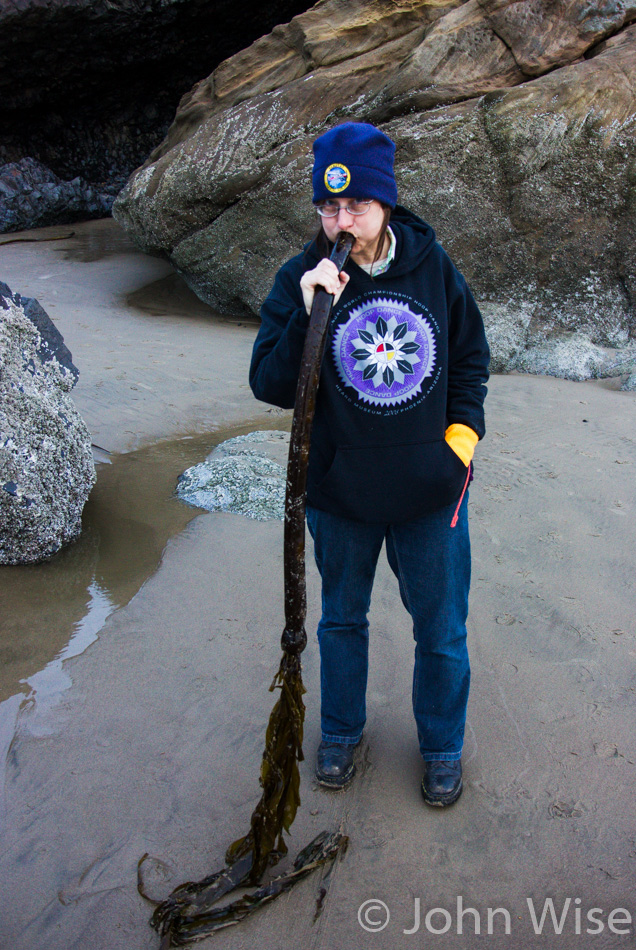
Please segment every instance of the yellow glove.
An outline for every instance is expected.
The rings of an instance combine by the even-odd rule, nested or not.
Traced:
[[[466,466],[469,465],[473,457],[475,447],[479,439],[478,435],[468,426],[456,423],[450,425],[445,432],[445,439],[451,448]]]

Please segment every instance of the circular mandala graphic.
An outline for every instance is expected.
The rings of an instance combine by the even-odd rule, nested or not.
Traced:
[[[344,384],[353,387],[361,400],[370,404],[391,406],[406,402],[414,397],[421,391],[424,380],[431,375],[435,362],[435,342],[431,325],[424,316],[411,311],[407,304],[395,300],[378,298],[353,310],[347,320],[336,329],[333,344],[333,353],[338,373]]]

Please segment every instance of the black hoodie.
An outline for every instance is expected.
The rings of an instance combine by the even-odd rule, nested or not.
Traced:
[[[468,425],[481,439],[485,433],[483,406],[488,376],[489,351],[480,312],[465,281],[437,240],[431,227],[409,211],[397,205],[389,221],[396,238],[395,258],[386,272],[373,279],[351,259],[345,270],[351,277],[332,313],[319,385],[309,460],[307,500],[311,506],[364,522],[393,523],[411,520],[457,501],[466,482],[467,468],[443,438],[447,426],[453,423]],[[261,310],[262,325],[255,341],[250,371],[250,385],[257,398],[284,408],[293,408],[308,317],[300,288],[302,274],[316,265],[319,256],[314,243],[282,267]]]

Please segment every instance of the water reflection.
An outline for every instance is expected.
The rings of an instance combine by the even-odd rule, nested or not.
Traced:
[[[31,689],[30,698],[32,706],[29,728],[31,734],[41,736],[49,733],[45,724],[47,711],[57,703],[61,695],[71,684],[71,678],[62,666],[65,660],[79,655],[96,640],[99,632],[115,607],[107,592],[101,589],[96,582],[92,582],[88,589],[89,600],[87,606],[87,613],[76,626],[75,631],[64,649],[40,671],[22,682]]]
[[[1,632],[0,637],[0,703],[20,691],[36,693],[38,703],[64,689],[63,660],[82,652],[95,638],[111,612],[127,603],[158,567],[167,542],[201,512],[180,502],[174,494],[177,477],[188,467],[204,459],[215,445],[228,438],[272,425],[251,423],[207,435],[167,442],[112,458],[112,464],[97,464],[97,482],[84,510],[81,539],[41,565],[0,567]],[[284,419],[276,418],[276,428],[285,427]]]

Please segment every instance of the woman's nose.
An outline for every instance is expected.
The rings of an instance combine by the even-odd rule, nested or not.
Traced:
[[[341,212],[345,212],[350,218],[354,217],[349,209],[345,206],[342,206],[338,208],[337,219],[339,218]]]

